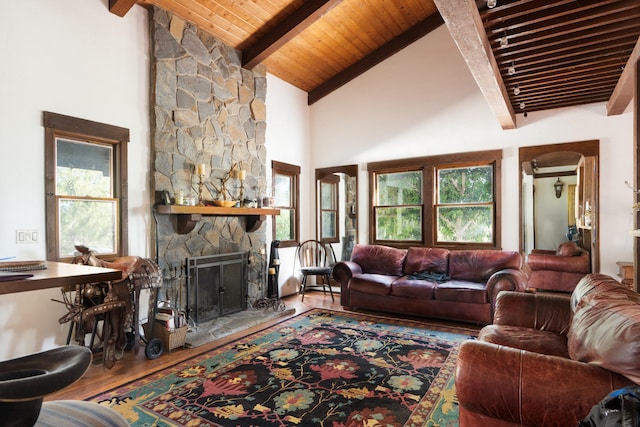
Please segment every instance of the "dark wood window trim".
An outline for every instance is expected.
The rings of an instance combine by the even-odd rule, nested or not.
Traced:
[[[273,160],[271,164],[272,172],[272,183],[275,183],[276,174],[290,176],[292,181],[292,206],[286,207],[274,206],[280,210],[289,209],[293,210],[294,224],[293,234],[293,239],[284,241],[280,241],[280,247],[295,247],[299,243],[300,217],[299,207],[300,205],[300,190],[299,186],[301,169],[300,166],[285,163]],[[276,218],[272,222],[272,238],[276,239]]]
[[[375,196],[375,178],[376,174],[384,173],[423,170],[423,201],[424,205],[422,221],[423,233],[423,239],[419,244],[430,247],[442,247],[452,249],[501,249],[501,162],[503,155],[502,150],[489,150],[485,151],[460,153],[384,161],[367,163],[369,182],[369,242],[403,248],[415,246],[415,242],[384,241],[376,241],[374,208]],[[493,244],[471,244],[467,243],[451,244],[436,244],[434,213],[435,197],[435,174],[436,168],[446,165],[452,167],[473,164],[489,164],[494,164],[494,192],[495,200],[494,221],[495,227]]]
[[[127,255],[128,251],[128,160],[128,143],[130,139],[129,129],[45,111],[43,115],[43,125],[45,129],[45,188],[46,232],[47,260],[59,260],[57,246],[57,220],[55,194],[56,190],[55,173],[56,169],[55,150],[55,142],[57,137],[65,137],[78,140],[113,145],[116,158],[114,172],[115,185],[114,196],[119,199],[118,243],[117,254],[106,258],[112,258]]]
[[[340,243],[340,227],[339,204],[339,190],[340,176],[332,174],[325,176],[318,181],[319,188],[318,186],[317,215],[317,232],[320,240],[321,240],[325,243]],[[324,212],[333,212],[335,220],[333,232],[332,233],[334,237],[330,238],[323,238],[324,230],[323,231],[322,213]],[[322,208],[322,201],[323,195],[322,190],[322,184],[328,184],[332,186],[333,206],[332,208]]]

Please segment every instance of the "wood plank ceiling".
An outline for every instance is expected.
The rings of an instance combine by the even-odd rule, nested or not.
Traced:
[[[310,105],[436,28],[445,22],[486,99],[503,128],[515,128],[515,114],[597,102],[608,102],[608,114],[621,114],[633,97],[632,64],[638,59],[640,48],[640,0],[495,0],[497,4],[488,6],[485,0],[120,0],[109,0],[110,11],[123,17],[136,3],[145,7],[156,6],[180,17],[242,52],[244,67],[251,68],[260,63],[266,65],[268,72],[307,92]]]

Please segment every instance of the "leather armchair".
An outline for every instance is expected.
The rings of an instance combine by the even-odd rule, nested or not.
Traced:
[[[455,373],[456,392],[459,403],[459,427],[554,426],[563,427],[577,425],[601,399],[614,390],[637,383],[640,379],[639,349],[636,344],[640,335],[640,296],[616,282],[613,278],[600,274],[590,274],[580,281],[572,295],[544,292],[529,293],[517,292],[502,292],[498,297],[493,324],[483,327],[477,339],[466,341],[461,345]]]
[[[526,265],[529,273],[528,287],[538,289],[571,293],[581,278],[590,273],[591,262],[589,252],[579,247],[573,242],[565,242],[555,251],[534,249],[527,257]]]

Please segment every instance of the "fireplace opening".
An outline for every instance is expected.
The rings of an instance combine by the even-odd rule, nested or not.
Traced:
[[[196,324],[212,320],[218,317],[246,310],[247,306],[248,282],[247,276],[248,262],[248,252],[236,252],[232,253],[187,258],[186,262],[187,276],[187,314]]]

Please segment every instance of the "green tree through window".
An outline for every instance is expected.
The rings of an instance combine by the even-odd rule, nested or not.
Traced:
[[[436,206],[437,230],[437,241],[442,242],[460,242],[489,243],[493,241],[493,169],[491,165],[466,167],[437,169],[437,202]]]
[[[45,175],[49,178],[45,182],[47,226],[47,260],[70,260],[74,255],[76,245],[80,244],[90,247],[102,258],[110,259],[127,254],[127,186],[127,144],[129,137],[129,129],[48,112],[44,112],[45,138]]]
[[[382,173],[376,175],[376,193],[377,197],[375,209],[376,239],[394,241],[420,241],[422,237],[422,171],[408,171],[406,172]]]
[[[501,227],[497,220],[501,207],[501,168],[502,150],[486,150],[401,159],[386,160],[367,164],[370,186],[370,243],[380,244],[403,248],[420,245],[456,249],[500,249]]]
[[[272,169],[273,195],[275,199],[275,207],[280,210],[280,214],[274,217],[273,226],[273,238],[280,241],[280,247],[292,247],[297,245],[299,238],[299,210],[300,196],[299,183],[300,167],[298,166],[276,161],[272,161]]]

